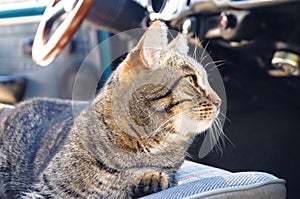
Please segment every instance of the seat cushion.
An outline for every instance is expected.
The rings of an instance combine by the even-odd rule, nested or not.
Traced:
[[[233,173],[220,169],[188,161],[185,161],[179,170],[176,179],[179,185],[177,186],[142,198],[145,199],[149,199],[160,198],[158,199],[201,198],[215,199],[222,198],[234,198],[239,199],[248,198],[255,199],[268,198],[277,199],[285,198],[286,192],[285,181],[267,173],[259,172],[243,172]]]

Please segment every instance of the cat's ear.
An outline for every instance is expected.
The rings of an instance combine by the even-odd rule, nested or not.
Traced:
[[[158,20],[155,20],[151,25],[145,33],[139,42],[135,49],[140,50],[141,59],[146,67],[149,68],[155,69],[156,66],[157,68],[157,63],[160,58],[160,51],[166,49],[167,49],[168,43],[167,33],[168,29],[166,25],[162,22]]]
[[[180,33],[179,33],[175,39],[173,39],[168,46],[169,49],[172,50],[173,50],[180,53],[187,55],[188,51],[189,51],[188,42],[186,36]]]
[[[167,35],[168,29],[166,25],[162,22],[156,19],[151,25],[146,32],[145,32],[135,48],[129,52],[126,58],[122,63],[121,71],[120,73],[120,77],[128,77],[128,81],[135,78],[135,77],[140,70],[146,68],[153,70],[155,70],[160,67],[158,63],[161,58],[160,56],[162,50],[166,50],[168,46],[168,40]]]

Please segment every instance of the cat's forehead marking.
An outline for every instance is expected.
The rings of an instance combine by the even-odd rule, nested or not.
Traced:
[[[201,75],[204,74],[202,75],[206,74],[206,72],[203,66],[194,59],[190,57],[187,57],[187,59],[189,62],[192,68],[196,71]]]
[[[184,63],[185,64],[178,66],[187,74],[195,74],[196,71],[195,70],[189,62],[188,62]]]
[[[200,79],[205,79],[206,77],[206,72],[205,70],[197,61],[190,57],[185,55],[181,55],[177,53],[167,53],[165,57],[166,63],[171,66],[178,67],[186,73],[187,75],[192,74],[198,75],[202,78]]]

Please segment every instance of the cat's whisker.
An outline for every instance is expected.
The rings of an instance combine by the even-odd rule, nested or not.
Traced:
[[[230,144],[234,147],[235,147],[235,145],[228,136],[224,133],[223,128],[222,122],[220,118],[216,118],[217,124],[218,122],[218,127],[220,131],[220,133],[221,133],[224,140],[224,142],[226,138],[227,142],[228,140]]]
[[[194,38],[189,40],[190,42],[190,43],[194,44],[194,49],[192,55],[192,59],[193,57],[196,61],[197,59],[197,49],[200,48],[198,49],[203,49],[202,42],[201,40],[200,42],[198,35],[194,35],[196,36]]]
[[[148,135],[151,137],[154,136],[160,131],[164,131],[162,130],[169,128],[169,126],[163,126],[163,125],[159,127]],[[149,141],[150,143],[150,140]]]
[[[213,131],[216,147],[216,149],[222,153],[223,153],[223,146],[225,145],[222,132],[218,127],[217,123],[214,123],[212,127],[213,127],[214,133]]]
[[[202,48],[201,43],[198,38],[199,37],[195,37],[195,38],[196,39],[192,40],[194,44],[194,49],[192,57],[196,60],[197,54],[197,50],[198,48]]]
[[[217,60],[213,62],[217,63],[227,63],[227,60],[223,59],[224,60]]]
[[[205,69],[205,67],[203,65],[204,60],[208,57],[211,56],[207,53],[203,58],[201,56],[200,63]]]
[[[212,69],[216,69],[219,68],[219,67],[224,65],[226,63],[218,63],[220,64],[216,64],[213,68],[212,66]]]
[[[216,131],[215,123],[213,123],[210,129],[210,134],[212,138],[211,140],[212,140],[211,144],[215,147],[214,148],[220,151],[221,151],[220,148],[218,133],[218,131]]]
[[[222,117],[223,118],[229,122],[231,122],[231,121],[224,113],[220,112],[219,113],[218,117]]]
[[[216,118],[212,125],[208,130],[208,131],[210,138],[210,143],[212,144],[212,148],[214,145],[218,151],[219,150],[222,154],[223,153],[222,149],[225,144],[224,135],[225,135],[222,129],[222,124],[218,117]]]
[[[227,63],[227,61],[225,60],[216,60],[214,61],[213,59],[213,61],[206,63],[208,64],[213,63],[217,64],[218,63]]]
[[[169,122],[175,118],[185,113],[185,112],[189,113],[190,109],[185,109],[187,110],[184,110],[181,112],[174,115],[163,122],[161,124],[158,128],[149,134],[150,136],[154,136],[155,135],[161,130],[165,128],[166,127],[162,128],[162,127]]]
[[[155,134],[162,129],[166,128],[167,127],[161,128],[164,126],[173,119],[182,114],[183,113],[180,113],[176,114],[173,116],[169,118],[163,122],[162,123],[157,129],[153,131],[150,135],[152,134],[156,135]]]
[[[223,138],[221,134],[222,134],[222,132],[219,127],[217,120],[216,122],[214,122],[212,126],[214,131],[215,140],[217,148],[218,149],[222,152],[222,150]]]
[[[223,126],[221,121],[218,117],[216,120],[216,127],[218,132],[221,137],[223,143],[225,144],[224,138],[226,135],[223,130]]]
[[[215,65],[215,61],[211,61],[207,63],[203,66],[206,70],[208,66],[211,65]]]
[[[214,132],[211,126],[207,131],[208,135],[209,133],[210,143],[212,148],[213,150],[213,148],[216,143],[215,144]]]
[[[213,65],[212,69],[215,69],[227,63],[226,62],[225,60],[220,60],[218,61],[211,61],[207,63],[203,66],[206,70],[207,69],[209,65]]]
[[[152,117],[150,116],[152,116],[159,111],[159,109],[163,108],[164,106],[163,102],[162,104],[161,104],[156,108],[155,109],[153,112],[148,115],[149,116],[145,118],[147,119]]]
[[[218,60],[220,61],[215,61],[215,65],[216,63],[215,68],[220,68],[220,66],[222,66],[226,64],[227,64],[229,63],[225,60]]]
[[[195,60],[196,57],[197,49],[198,49],[197,45],[195,43],[194,48],[194,50],[192,56]]]
[[[210,39],[205,46],[202,52],[200,59],[200,63],[202,66],[203,57],[206,52],[206,50],[210,42]]]
[[[168,28],[168,36],[169,34],[172,38],[173,41],[175,38],[170,30]]]
[[[194,44],[195,43],[198,47],[199,48],[203,49],[203,44],[202,46],[203,40],[201,42],[200,40],[197,34],[196,34],[194,39],[192,40]]]

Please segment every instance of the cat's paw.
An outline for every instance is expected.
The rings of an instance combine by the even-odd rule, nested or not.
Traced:
[[[143,196],[160,191],[166,189],[172,185],[169,181],[168,177],[165,173],[161,172],[147,172],[138,176],[134,179],[132,184],[130,186],[128,192],[128,197],[126,198],[137,198]]]

